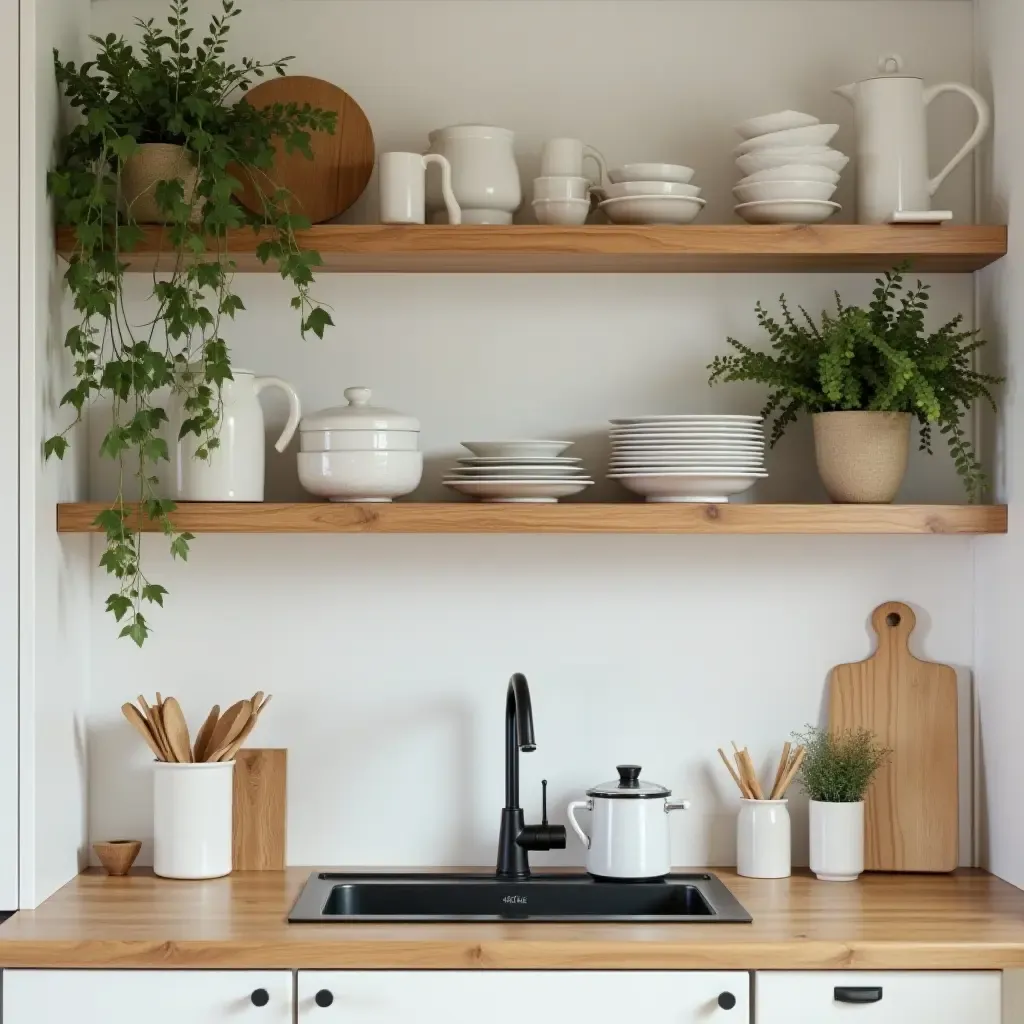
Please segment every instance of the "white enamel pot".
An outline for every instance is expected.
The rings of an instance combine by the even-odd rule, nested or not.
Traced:
[[[664,786],[640,780],[640,766],[621,765],[617,767],[619,779],[587,790],[587,800],[572,801],[567,808],[568,820],[587,850],[586,868],[590,874],[600,879],[630,881],[661,878],[670,873],[671,865],[671,850],[669,826],[670,811],[689,808],[689,801],[671,799],[671,791]],[[577,810],[592,811],[591,834],[585,832],[574,815]]]

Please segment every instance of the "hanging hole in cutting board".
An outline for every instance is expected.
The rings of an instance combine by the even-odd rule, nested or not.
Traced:
[[[897,613],[893,612],[886,615],[886,622],[889,627],[896,627],[902,622],[901,616]]]

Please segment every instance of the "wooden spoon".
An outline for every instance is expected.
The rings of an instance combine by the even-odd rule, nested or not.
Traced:
[[[144,696],[140,694],[138,700],[144,712],[150,728],[162,752],[161,759],[165,761],[170,762],[174,760],[162,723],[158,707],[151,707],[147,702]]]
[[[254,703],[254,710],[242,731],[218,759],[222,761],[228,761],[233,759],[238,751],[255,727],[263,710],[271,699],[270,695],[256,708]],[[258,694],[253,697],[254,702],[256,696],[262,696]]]
[[[180,763],[192,763],[192,754],[188,726],[180,706],[175,697],[169,696],[162,706],[162,720],[171,750],[176,761]]]
[[[242,700],[228,708],[220,718],[214,729],[207,746],[206,762],[217,761],[242,731],[250,717],[252,712],[251,703],[247,700]]]
[[[154,737],[146,720],[135,705],[129,702],[122,705],[121,710],[125,717],[136,729],[142,736],[159,761],[166,760],[164,753]]]
[[[218,720],[220,710],[219,705],[214,705],[200,729],[196,738],[193,750],[194,761],[198,763],[204,761],[210,739]]]

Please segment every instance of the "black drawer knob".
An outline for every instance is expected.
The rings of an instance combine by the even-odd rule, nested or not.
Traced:
[[[314,998],[316,1005],[322,1008],[326,1008],[331,1006],[334,1000],[332,992],[323,988],[317,992]]]
[[[720,994],[717,1001],[720,1008],[726,1010],[732,1010],[736,1005],[737,1000],[734,994],[726,991]]]
[[[269,1002],[269,994],[264,988],[259,988],[252,991],[250,998],[253,1005],[257,1007],[261,1007],[266,1006]]]

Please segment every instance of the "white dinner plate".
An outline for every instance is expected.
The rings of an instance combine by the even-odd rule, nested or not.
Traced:
[[[662,428],[655,430],[643,430],[624,432],[614,432],[609,434],[609,439],[614,443],[655,438],[676,438],[684,440],[694,437],[707,436],[726,439],[734,438],[738,440],[763,438],[765,432],[760,428],[753,428],[749,430],[714,428]]]
[[[549,467],[505,465],[488,467],[455,467],[450,470],[451,477],[474,479],[496,479],[515,478],[538,479],[559,479],[587,477],[587,470],[583,467]]]
[[[713,440],[703,440],[692,444],[676,441],[631,442],[627,444],[614,445],[611,450],[613,455],[629,454],[644,452],[661,452],[681,454],[701,450],[743,452],[765,452],[765,442],[752,441],[717,443]]]
[[[667,470],[674,469],[688,470],[692,467],[712,466],[729,468],[739,471],[753,470],[764,471],[764,462],[758,458],[742,459],[727,459],[711,457],[693,458],[686,457],[674,458],[661,457],[648,459],[637,457],[609,461],[609,471],[614,472],[643,468],[662,467]]]
[[[462,493],[488,502],[553,502],[561,498],[577,494],[594,482],[588,478],[580,478],[569,481],[555,481],[540,479],[470,480],[456,478],[443,480],[444,485]]]
[[[462,446],[468,449],[474,456],[483,457],[514,458],[530,458],[559,456],[572,445],[573,441],[549,440],[512,440],[510,441],[485,441],[461,442]]]
[[[457,460],[460,465],[471,466],[514,465],[534,465],[538,466],[559,465],[574,465],[583,462],[582,458],[559,456],[549,457],[512,458],[502,457],[464,457]]]
[[[746,422],[761,423],[763,418],[758,415],[736,414],[657,414],[613,419],[609,421],[613,426],[634,425],[653,423],[662,423],[716,420],[736,422]]]

